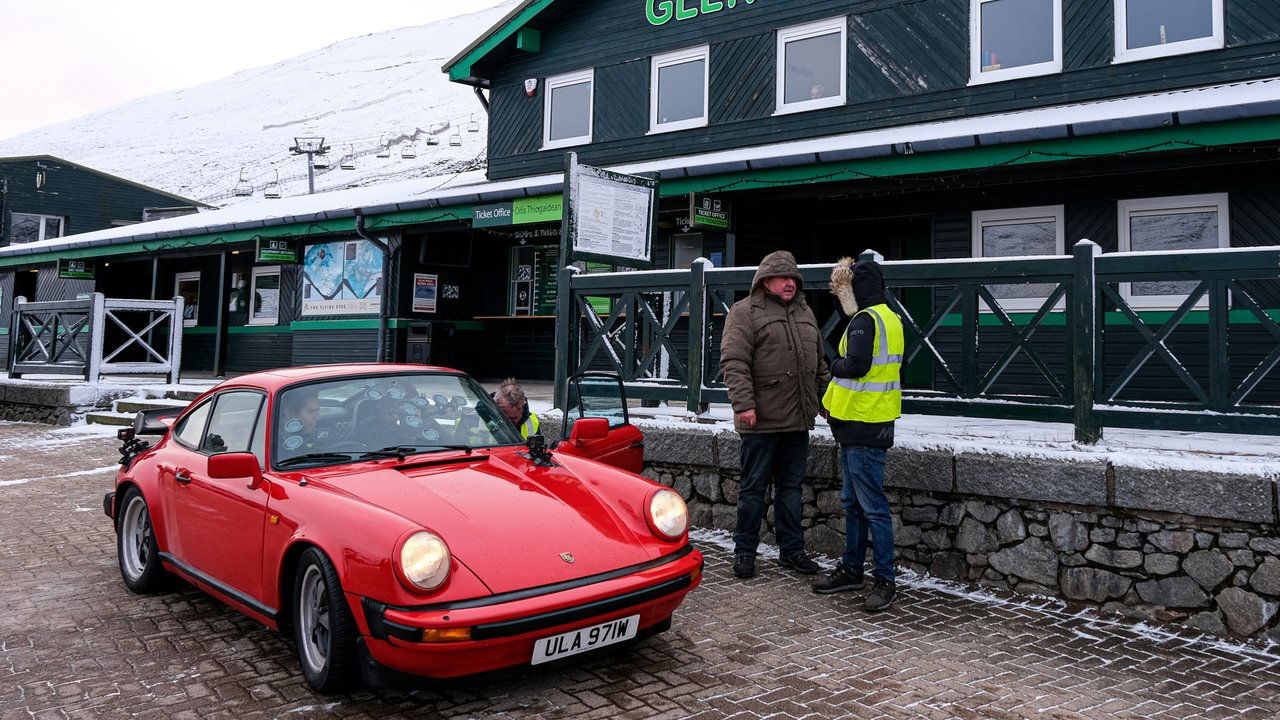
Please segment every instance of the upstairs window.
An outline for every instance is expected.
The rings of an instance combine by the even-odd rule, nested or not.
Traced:
[[[18,244],[34,242],[61,237],[63,234],[65,222],[63,217],[36,214],[16,213],[11,214],[10,239],[11,244]]]
[[[707,126],[708,67],[709,47],[696,48],[653,57],[651,73],[650,132],[655,133]]]
[[[1213,49],[1224,48],[1223,17],[1223,0],[1115,0],[1115,62],[1126,62]]]
[[[971,0],[970,28],[971,32],[971,85],[1060,72],[1062,68],[1062,0]]]
[[[552,149],[590,143],[592,134],[593,92],[593,69],[547,78],[544,96],[544,136],[543,149]]]
[[[1119,203],[1119,251],[1166,251],[1229,248],[1228,195],[1216,194],[1126,200]],[[1195,281],[1159,280],[1160,281],[1121,283],[1121,293],[1133,308],[1176,310],[1199,283]],[[1197,308],[1208,307],[1208,294],[1196,303]]]
[[[845,16],[779,30],[777,34],[777,114],[811,110],[844,105],[846,96],[846,63],[847,51],[846,32],[847,22]]]

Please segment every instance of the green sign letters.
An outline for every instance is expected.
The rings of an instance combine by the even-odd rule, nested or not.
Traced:
[[[258,238],[257,245],[256,262],[265,263],[298,263],[299,257],[298,244],[296,240],[282,239],[268,239]]]
[[[532,198],[522,198],[509,202],[478,206],[473,209],[473,227],[491,227],[548,222],[560,222],[564,203],[561,195]]]
[[[646,15],[649,22],[655,26],[660,26],[673,19],[680,21],[721,11],[726,8],[732,9],[740,2],[747,5],[753,4],[756,0],[646,0]]]
[[[92,260],[70,259],[59,259],[58,264],[58,277],[61,279],[86,279],[91,280],[95,278],[95,265]]]

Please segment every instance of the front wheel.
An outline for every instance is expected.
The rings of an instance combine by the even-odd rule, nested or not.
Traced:
[[[311,548],[303,553],[295,575],[294,594],[294,631],[299,661],[308,684],[320,694],[331,694],[347,689],[353,682],[358,669],[354,620],[351,615],[336,571],[327,557],[317,549]]]
[[[125,585],[134,593],[147,593],[160,589],[167,575],[161,565],[157,542],[154,535],[147,503],[137,487],[130,487],[125,493],[121,501],[117,529],[117,546],[120,571]]]

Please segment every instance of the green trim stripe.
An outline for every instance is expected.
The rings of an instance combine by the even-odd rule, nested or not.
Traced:
[[[484,39],[459,60],[443,68],[449,73],[450,80],[456,82],[464,80],[472,76],[472,67],[500,45],[504,41],[516,33],[555,0],[536,0],[505,23],[495,27]]]

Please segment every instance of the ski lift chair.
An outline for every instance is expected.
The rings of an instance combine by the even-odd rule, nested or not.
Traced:
[[[449,142],[450,146],[457,147],[463,145],[461,133],[455,132],[450,138]]]
[[[343,170],[352,170],[356,169],[356,162],[354,154],[353,145],[348,145],[349,150],[348,154],[343,157],[340,164],[340,168]]]
[[[244,168],[241,168],[239,179],[233,190],[234,196],[243,197],[252,196],[253,192],[253,188],[252,184],[248,182],[244,176]]]
[[[401,154],[401,159],[412,159],[416,157],[416,146],[412,143],[407,143],[402,147]]]
[[[429,134],[427,138],[427,144],[430,146],[437,146],[440,144],[440,140],[438,136],[433,134]]]
[[[474,115],[471,115],[471,118],[468,124],[468,132],[473,133],[479,133],[479,123],[475,120]]]
[[[277,199],[281,198],[281,189],[279,184],[278,169],[275,172],[275,178],[272,182],[268,184],[264,190],[264,197],[270,199]]]
[[[327,153],[319,153],[314,156],[313,165],[314,169],[325,169],[331,166]]]
[[[379,140],[379,149],[375,156],[378,158],[390,158],[390,151],[389,144],[385,143],[384,136]]]

